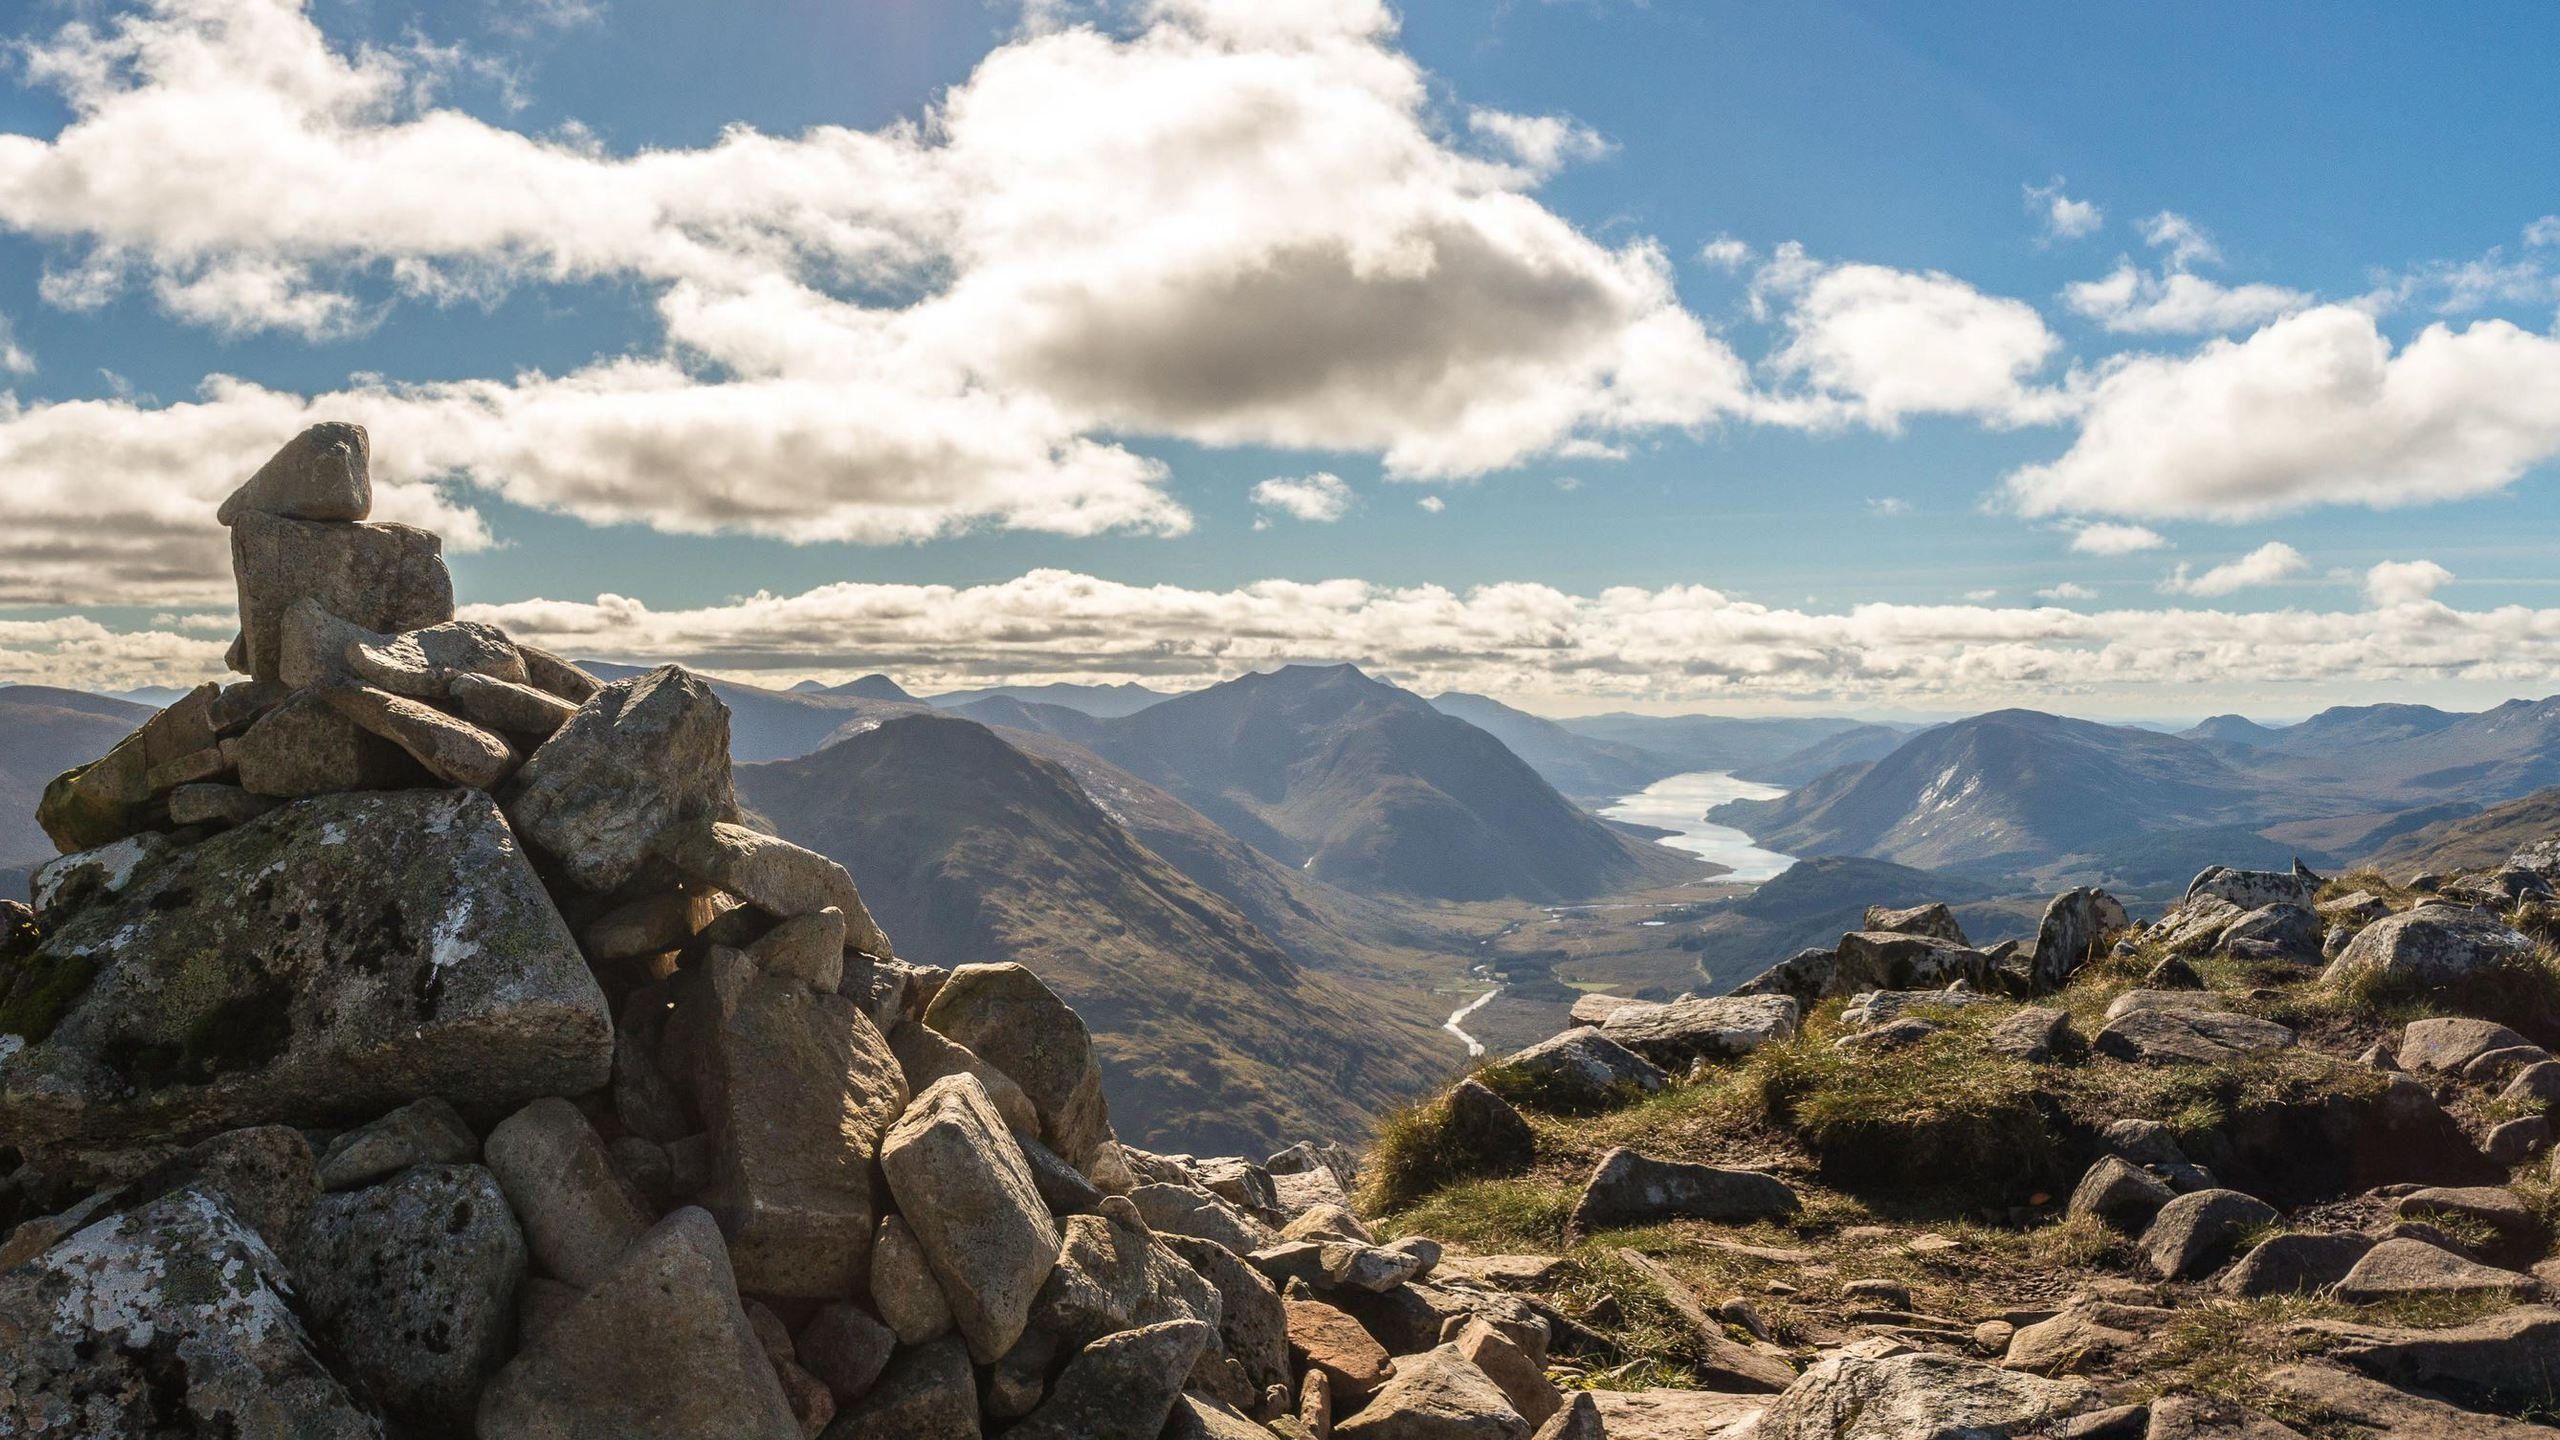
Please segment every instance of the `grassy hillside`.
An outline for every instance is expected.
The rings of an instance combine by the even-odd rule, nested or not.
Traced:
[[[1432,1083],[1462,1058],[1421,991],[1307,969],[1235,907],[1183,875],[1107,814],[1063,768],[1018,751],[985,727],[952,717],[901,716],[808,758],[739,768],[740,796],[787,837],[836,857],[859,877],[866,901],[906,954],[941,965],[1012,959],[1033,968],[1075,1006],[1098,1036],[1115,1117],[1125,1135],[1153,1149],[1262,1152],[1303,1135],[1361,1134],[1381,1112]]]
[[[2471,815],[2444,820],[2396,837],[2375,848],[2364,862],[2395,877],[2423,870],[2493,869],[2525,846],[2560,834],[2560,788],[2555,786]]]

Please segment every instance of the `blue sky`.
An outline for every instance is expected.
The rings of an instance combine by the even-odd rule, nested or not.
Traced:
[[[0,510],[0,676],[110,685],[211,667],[227,634],[210,503],[302,420],[353,409],[374,428],[387,516],[446,527],[461,591],[491,617],[595,654],[676,658],[779,680],[889,668],[924,682],[1069,676],[1190,684],[1286,658],[1353,658],[1419,686],[1493,689],[1541,708],[1958,710],[2014,702],[2097,715],[2297,714],[2382,697],[2470,705],[2559,688],[2551,480],[2560,432],[2560,161],[2546,67],[2560,21],[2547,7],[1442,4],[1162,5],[571,3],[170,1],[30,7],[0,97],[0,370],[0,468],[36,477]],[[624,162],[650,151],[698,170],[670,186]],[[772,143],[752,164],[722,137],[741,125]],[[1346,247],[1352,274],[1289,263]]]

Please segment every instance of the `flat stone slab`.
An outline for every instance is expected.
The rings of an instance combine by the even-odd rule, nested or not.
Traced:
[[[1631,1008],[1614,1011],[1600,1024],[1601,1034],[1659,1066],[1684,1068],[1697,1059],[1730,1059],[1751,1053],[1764,1044],[1792,1037],[1799,1021],[1797,1001],[1784,995],[1750,995],[1683,1000],[1640,1009]]]
[[[2108,1022],[2091,1042],[2097,1053],[2137,1064],[2160,1065],[2222,1063],[2294,1045],[2296,1037],[2290,1028],[2255,1017],[2209,1010],[2134,1009]]]
[[[31,964],[54,968],[69,995],[42,1034],[0,1035],[0,1132],[19,1144],[178,1136],[265,1122],[317,1126],[364,1118],[433,1094],[464,1107],[511,1108],[537,1096],[585,1093],[609,1078],[614,1036],[602,992],[493,801],[479,791],[426,790],[335,795],[295,803],[136,870],[120,889],[67,908]]]

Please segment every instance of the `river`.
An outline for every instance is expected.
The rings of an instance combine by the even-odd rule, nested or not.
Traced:
[[[1730,868],[1729,880],[1753,883],[1770,879],[1792,866],[1795,858],[1758,847],[1743,831],[1707,821],[1705,812],[1731,799],[1774,799],[1787,793],[1784,788],[1738,779],[1725,771],[1701,771],[1669,776],[1600,810],[1602,817],[1673,831],[1659,842]]]
[[[1729,868],[1732,873],[1717,878],[1756,883],[1776,877],[1794,864],[1794,858],[1758,847],[1744,832],[1705,820],[1706,812],[1725,801],[1739,799],[1772,799],[1787,793],[1783,788],[1735,778],[1727,772],[1701,770],[1668,777],[1599,811],[1603,817],[1675,832],[1659,842]],[[1461,1022],[1502,993],[1498,984],[1453,1011],[1441,1027],[1465,1044],[1471,1057],[1483,1054],[1485,1047],[1464,1029]],[[1492,967],[1482,963],[1470,968],[1479,979],[1493,979]],[[1500,934],[1478,943],[1490,947]]]

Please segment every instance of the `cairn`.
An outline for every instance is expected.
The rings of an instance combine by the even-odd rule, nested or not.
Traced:
[[[1423,1283],[1439,1253],[1428,1241],[1376,1246],[1349,1209],[1350,1157],[1305,1143],[1265,1163],[1152,1156],[1116,1143],[1086,1027],[1036,976],[1013,964],[941,968],[900,959],[840,864],[749,826],[732,793],[727,709],[702,680],[674,665],[607,685],[563,658],[456,615],[438,537],[371,519],[366,432],[326,423],[298,435],[224,503],[240,597],[234,682],[204,684],[47,789],[39,818],[64,853],[0,919],[0,1434],[844,1439],[1398,1433],[1395,1416],[1457,1386],[1516,1438],[1562,1405],[1542,1374],[1548,1325],[1517,1298]],[[1393,1360],[1362,1325],[1398,1337]]]

